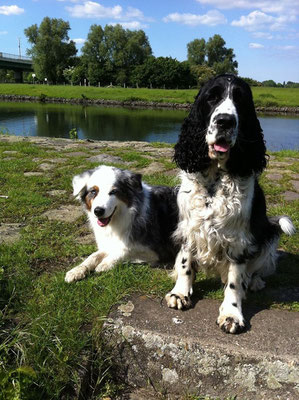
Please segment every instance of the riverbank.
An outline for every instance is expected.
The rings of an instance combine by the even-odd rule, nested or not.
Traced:
[[[22,392],[22,398],[39,399],[62,398],[95,400],[93,394],[97,392],[97,398],[123,398],[122,393],[128,389],[123,382],[115,381],[115,362],[108,347],[102,344],[102,328],[111,307],[126,302],[125,297],[133,293],[139,293],[146,299],[150,297],[160,302],[173,285],[165,269],[151,268],[147,265],[120,264],[112,270],[98,275],[92,274],[85,279],[69,286],[63,281],[66,271],[78,264],[95,249],[94,240],[81,207],[72,197],[71,182],[74,175],[103,163],[140,172],[148,184],[176,185],[178,171],[172,161],[173,147],[169,144],[138,142],[114,142],[85,140],[53,139],[42,137],[18,137],[10,135],[0,135],[0,293],[0,343],[0,392],[5,399]],[[268,170],[261,176],[261,183],[265,191],[270,215],[289,214],[298,227],[299,175],[298,152],[294,151],[272,152]],[[267,288],[258,294],[249,294],[249,303],[261,310],[285,310],[299,311],[298,294],[298,236],[288,237],[283,235],[279,244],[283,254],[276,275],[267,278]],[[212,304],[216,311],[223,299],[223,289],[219,280],[207,278],[199,273],[196,282],[196,295]],[[213,331],[215,311],[207,314],[203,320]],[[214,354],[213,362],[206,371],[208,375],[219,376]],[[250,332],[254,334],[262,330],[261,325],[253,323]],[[271,375],[269,381],[274,388],[282,386]],[[218,341],[222,338],[222,332],[217,329]],[[266,339],[269,334],[269,326],[265,325]],[[233,371],[232,378],[240,379],[239,375]],[[223,334],[230,344],[234,339]],[[243,371],[249,371],[246,363]],[[231,396],[238,394],[232,389]],[[287,320],[284,325],[293,325]]]
[[[144,89],[123,88],[115,87],[111,88],[93,87],[67,86],[33,85],[25,84],[0,84],[0,100],[5,101],[43,102],[52,103],[95,105],[120,106],[148,108],[176,108],[189,109],[198,91],[197,89],[182,90]],[[254,87],[252,89],[255,104],[258,112],[266,112],[299,113],[299,89]]]

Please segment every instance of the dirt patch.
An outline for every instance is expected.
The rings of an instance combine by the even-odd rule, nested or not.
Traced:
[[[289,191],[285,191],[287,192],[283,193],[283,196],[286,201],[291,201],[298,200],[299,198],[299,194],[295,192]]]
[[[21,236],[20,233],[21,228],[25,226],[23,224],[15,223],[2,223],[4,224],[0,224],[0,243],[4,243],[9,244],[13,243],[19,240]]]
[[[48,218],[50,220],[59,221],[69,223],[75,222],[77,219],[83,215],[83,211],[81,206],[68,205],[64,205],[56,209],[50,210],[44,213],[43,216]]]

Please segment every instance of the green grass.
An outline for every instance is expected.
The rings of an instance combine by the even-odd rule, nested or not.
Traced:
[[[255,106],[272,107],[299,107],[299,90],[295,88],[280,88],[258,87],[252,87],[252,89]]]
[[[11,95],[24,95],[42,97],[56,97],[70,99],[81,99],[83,98],[92,100],[101,99],[106,100],[129,101],[139,101],[167,103],[193,103],[195,97],[198,91],[197,89],[183,90],[148,89],[144,88],[138,89],[125,88],[127,89],[117,87],[113,88],[84,87],[76,86],[62,86],[19,84],[0,84],[0,94]],[[252,87],[253,95],[256,106],[299,107],[299,89],[285,88]]]
[[[43,216],[44,212],[65,205],[77,204],[71,199],[71,180],[75,174],[92,167],[97,164],[86,162],[85,157],[68,157],[70,151],[55,151],[24,142],[9,143],[0,141],[0,195],[7,195],[8,199],[0,198],[0,222],[24,224],[19,241],[9,244],[0,244],[0,400],[21,399],[27,400],[68,398],[79,379],[79,370],[85,356],[91,357],[96,377],[93,386],[97,388],[98,396],[89,398],[100,399],[101,395],[114,396],[119,387],[115,386],[110,368],[114,364],[101,341],[101,328],[111,307],[120,302],[128,295],[135,292],[161,297],[172,288],[173,284],[166,271],[144,265],[120,264],[111,271],[98,275],[91,274],[88,278],[74,284],[69,285],[64,282],[64,273],[96,249],[94,244],[78,244],[78,236],[86,233],[86,218],[82,216],[72,223],[52,221]],[[296,256],[288,256],[280,263],[277,274],[267,279],[268,292],[250,296],[249,301],[257,301],[266,308],[282,308],[299,311],[298,302],[282,301],[275,293],[286,288],[293,288],[299,280]],[[270,214],[289,214],[298,227],[298,203],[284,202],[281,196],[282,192],[290,187],[291,176],[286,173],[278,188],[262,176],[262,184],[272,205],[269,210]],[[174,167],[170,160],[163,159],[151,151],[152,160],[129,148],[114,149],[106,147],[103,152],[119,156],[132,163],[132,168],[143,168],[153,162],[161,162],[169,169]],[[196,295],[202,298],[223,299],[222,285],[218,279],[208,279],[202,274],[198,274],[195,289]],[[62,164],[57,164],[54,169],[38,177],[24,177],[24,172],[37,171],[40,163],[55,157],[68,159]],[[176,177],[162,173],[144,176],[145,181],[151,184],[177,185]],[[298,252],[298,237],[287,238],[283,235],[280,246],[294,255]],[[298,158],[298,152],[277,152],[275,158],[283,161],[287,157]],[[48,192],[54,189],[66,190],[67,194],[58,198],[49,196]],[[83,151],[91,156],[92,152],[79,141],[75,151]],[[5,160],[7,151],[18,151],[10,160]],[[162,148],[168,145],[155,144],[154,148]],[[294,161],[292,168],[297,172],[297,165]]]

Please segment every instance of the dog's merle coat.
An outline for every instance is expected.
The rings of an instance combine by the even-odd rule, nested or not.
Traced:
[[[73,182],[74,195],[82,202],[86,211],[97,242],[98,250],[87,258],[83,263],[66,273],[65,281],[70,282],[84,278],[89,271],[99,272],[111,269],[116,263],[124,260],[148,262],[153,264],[160,263],[170,263],[174,261],[178,248],[174,243],[172,236],[178,221],[177,195],[178,189],[162,186],[151,186],[141,182],[141,175],[129,171],[107,166],[101,166],[93,170],[87,171],[80,175],[74,177]]]
[[[178,195],[180,220],[175,236],[184,242],[176,259],[175,268],[176,284],[172,291],[166,295],[167,306],[175,308],[187,308],[191,306],[192,283],[197,269],[202,267],[207,273],[217,271],[225,285],[225,295],[217,322],[225,332],[236,333],[245,327],[241,304],[248,287],[255,291],[265,286],[261,278],[275,271],[277,245],[281,231],[292,235],[294,228],[288,216],[268,218],[266,214],[266,206],[264,194],[258,182],[258,176],[266,166],[266,150],[262,130],[256,115],[250,88],[243,80],[233,75],[220,75],[207,83],[198,94],[188,117],[184,120],[178,142],[175,147],[174,159],[181,170],[181,185]]]

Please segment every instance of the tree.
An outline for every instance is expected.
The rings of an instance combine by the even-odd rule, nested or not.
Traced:
[[[269,87],[276,87],[277,85],[275,81],[273,80],[267,80],[262,82],[262,86]]]
[[[215,70],[216,74],[227,73],[237,73],[237,69],[238,65],[237,61],[234,60],[235,56],[233,49],[224,47],[226,43],[220,35],[216,34],[211,38],[210,37],[206,44],[207,60],[207,65],[211,67]]]
[[[96,84],[99,82],[106,84],[113,82],[119,84],[129,83],[131,70],[137,65],[143,64],[152,53],[148,39],[143,30],[133,31],[123,29],[121,25],[112,26],[107,24],[104,29],[98,25],[92,25],[89,32],[87,40],[82,49],[82,62],[87,68],[87,76],[91,84]]]
[[[187,44],[188,60],[192,66],[195,72],[194,66],[209,67],[198,69],[196,74],[198,77],[200,82],[204,80],[204,77],[199,77],[198,72],[202,71],[205,76],[209,75],[225,73],[233,73],[237,74],[238,63],[235,59],[235,55],[233,49],[224,47],[226,43],[220,35],[216,34],[206,42],[204,39],[196,39]]]
[[[177,60],[170,57],[160,57],[156,58],[152,56],[143,64],[135,67],[131,77],[131,84],[146,87],[162,88],[164,87],[168,89],[183,88],[187,88],[196,84],[196,80],[191,72],[189,62],[180,62]]]
[[[204,85],[208,80],[216,75],[216,72],[210,67],[206,65],[191,65],[191,71],[197,83],[197,86],[200,87]]]
[[[60,19],[45,17],[38,28],[37,23],[24,30],[26,36],[28,40],[32,45],[31,49],[27,50],[27,54],[32,56],[34,70],[39,80],[43,80],[47,78],[49,82],[55,83],[64,81],[63,70],[73,65],[77,51],[74,42],[69,40],[68,31],[71,29],[69,23]]]
[[[201,38],[203,39],[196,39],[191,42],[190,41],[187,45],[187,56],[188,62],[192,65],[202,65],[205,63],[206,51],[206,44],[205,39]]]

